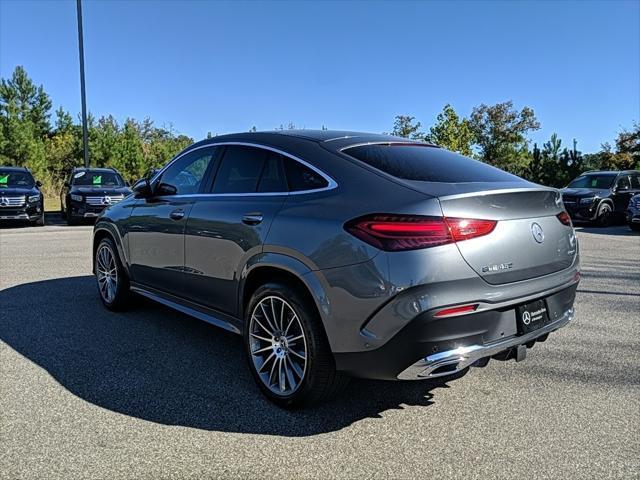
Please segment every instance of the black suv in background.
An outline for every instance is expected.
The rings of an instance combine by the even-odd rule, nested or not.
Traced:
[[[41,182],[35,180],[30,171],[24,167],[0,167],[0,221],[27,221],[39,226],[44,225],[44,197],[39,188],[42,186]]]
[[[613,219],[623,219],[630,200],[633,195],[640,192],[640,171],[631,170],[629,171],[593,171],[585,172],[569,183],[567,187],[561,190],[564,205],[572,220],[576,222],[595,222],[599,225],[604,226],[609,225]]]
[[[122,200],[132,192],[118,171],[112,168],[74,168],[64,186],[60,195],[62,215],[70,226],[76,224],[81,220],[95,218],[107,207]]]
[[[626,217],[627,223],[630,229],[634,231],[640,231],[640,194],[638,194],[633,196],[629,202],[627,209]]]

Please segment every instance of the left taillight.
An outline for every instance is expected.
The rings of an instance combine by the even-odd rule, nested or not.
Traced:
[[[433,247],[474,238],[488,234],[495,229],[496,221],[486,220],[438,217],[411,215],[375,214],[357,218],[345,224],[345,230],[369,244],[386,251],[395,251],[412,250]]]
[[[558,213],[557,216],[558,220],[563,224],[567,226],[572,226],[571,218],[570,218],[569,214],[565,211]]]

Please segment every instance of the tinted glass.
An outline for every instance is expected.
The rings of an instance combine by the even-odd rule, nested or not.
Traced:
[[[257,191],[258,183],[269,151],[262,149],[244,146],[236,146],[227,146],[221,164],[216,175],[213,188],[213,193],[253,193]]]
[[[196,150],[186,154],[180,158],[167,168],[160,178],[160,182],[174,186],[177,190],[177,194],[191,194],[198,193],[203,179],[215,152],[215,148],[211,147]]]
[[[0,188],[13,188],[17,187],[22,188],[33,188],[35,184],[33,177],[30,172],[24,171],[20,171],[6,170],[0,169]]]
[[[326,179],[311,169],[299,162],[289,158],[283,157],[285,164],[287,178],[290,191],[301,191],[318,189],[327,187],[328,183]]]
[[[519,180],[519,178],[482,162],[439,148],[417,145],[376,144],[347,148],[344,152],[367,164],[395,177],[407,180],[453,183],[484,182],[505,182]]]
[[[615,179],[615,175],[603,175],[594,174],[590,175],[586,175],[580,176],[573,180],[568,186],[570,188],[584,188],[605,189],[609,189]]]
[[[84,170],[75,173],[72,175],[71,184],[75,186],[114,187],[121,187],[125,185],[124,181],[118,173],[111,171]]]
[[[619,188],[625,189],[629,189],[630,187],[629,178],[625,176],[618,179],[617,186]]]
[[[287,192],[288,190],[286,175],[285,176],[283,161],[283,157],[276,153],[273,152],[269,153],[260,178],[257,192]]]
[[[633,175],[629,178],[631,178],[631,188],[634,189],[640,189],[640,176],[634,175]]]

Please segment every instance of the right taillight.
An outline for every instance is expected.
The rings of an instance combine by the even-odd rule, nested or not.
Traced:
[[[570,218],[569,214],[565,211],[558,213],[557,217],[561,223],[567,226],[572,226],[571,218]]]
[[[369,244],[386,251],[395,251],[412,250],[437,246],[465,240],[485,235],[493,231],[497,222],[490,220],[451,218],[411,215],[376,214],[362,217],[353,220],[344,225],[347,231]]]

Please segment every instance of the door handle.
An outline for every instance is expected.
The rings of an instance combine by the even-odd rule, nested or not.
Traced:
[[[260,213],[250,213],[242,216],[242,222],[248,225],[257,225],[262,222],[263,218],[262,214]]]
[[[184,210],[178,209],[180,210],[175,210],[170,213],[170,218],[174,220],[179,220],[183,218],[185,214]]]

